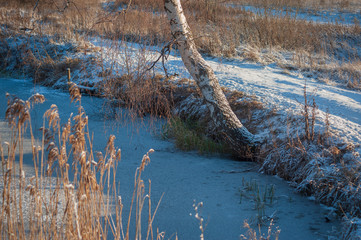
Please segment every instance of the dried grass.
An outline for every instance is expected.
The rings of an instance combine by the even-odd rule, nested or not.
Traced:
[[[241,43],[262,49],[280,47],[287,50],[305,50],[309,52],[330,51],[339,34],[350,34],[356,36],[359,32],[359,28],[333,24],[319,24],[301,21],[289,16],[273,16],[267,12],[260,14],[247,12],[241,8],[233,8],[220,1],[185,1],[183,5],[189,23],[195,34],[195,42],[202,52],[214,55],[235,56],[237,48]],[[170,32],[163,9],[163,2],[159,0],[131,1],[130,7],[125,10],[130,0],[118,0],[109,8],[101,8],[100,2],[94,0],[90,3],[83,4],[82,0],[73,1],[64,11],[59,11],[57,6],[45,2],[39,6],[34,17],[31,9],[24,9],[20,11],[4,11],[2,21],[15,29],[27,27],[38,33],[49,33],[73,37],[77,37],[81,34],[96,34],[112,38],[120,38],[128,41],[145,42],[153,44],[163,44],[170,39],[169,32]],[[286,1],[274,1],[274,3],[262,1],[263,4],[280,6],[283,4],[287,6]],[[34,27],[27,26],[31,23],[36,18]],[[58,6],[64,3],[59,0]],[[257,2],[252,4],[258,6]]]
[[[201,52],[212,55],[230,57],[240,57],[247,60],[263,63],[275,61],[283,66],[292,64],[292,68],[299,68],[304,71],[311,70],[319,73],[321,78],[328,78],[332,81],[339,77],[348,86],[352,88],[359,88],[359,71],[350,65],[356,66],[361,54],[353,46],[358,43],[361,30],[359,24],[349,26],[338,24],[320,24],[296,19],[293,15],[285,15],[275,16],[268,11],[257,13],[248,12],[241,8],[232,8],[229,4],[250,4],[262,8],[274,8],[289,7],[317,9],[318,4],[326,8],[348,4],[354,8],[360,7],[358,2],[353,0],[325,0],[321,2],[312,0],[304,1],[282,1],[278,0],[256,1],[185,1],[183,5],[187,19],[192,29],[196,44]],[[113,4],[103,5],[97,0],[93,0],[86,4],[81,0],[75,0],[67,5],[66,1],[56,0],[54,5],[50,1],[41,1],[34,12],[34,4],[20,4],[19,0],[5,5],[0,10],[0,20],[8,30],[2,30],[5,37],[10,34],[9,30],[22,33],[29,32],[39,35],[51,35],[57,38],[74,39],[79,41],[88,36],[100,36],[111,39],[143,43],[153,45],[163,45],[171,39],[169,25],[163,10],[163,0],[133,0],[128,7],[129,0],[117,0]],[[293,54],[291,62],[285,63],[277,61],[277,57],[267,56],[262,53],[265,49],[270,52],[289,51]],[[42,65],[37,74],[40,81],[52,74],[42,75],[54,67],[53,61],[57,63],[56,59],[47,59]],[[37,61],[42,58],[35,52],[31,52],[35,57]],[[335,69],[331,69],[332,74],[328,74],[331,65],[335,65]],[[64,62],[58,64],[63,65],[69,64]]]
[[[155,116],[170,117],[173,106],[173,87],[164,77],[158,76],[153,77],[147,76],[141,76],[138,78],[128,75],[123,75],[122,77],[110,78],[102,82],[100,86],[102,90],[102,95],[112,101],[116,107],[127,107],[134,117],[142,117],[148,114]]]

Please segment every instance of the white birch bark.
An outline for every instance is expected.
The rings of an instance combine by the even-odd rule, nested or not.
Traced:
[[[184,64],[200,89],[208,107],[217,132],[221,133],[227,142],[231,145],[233,149],[237,151],[240,146],[249,145],[254,145],[255,141],[254,135],[249,132],[242,124],[232,110],[228,102],[212,69],[209,65],[202,57],[196,48],[190,28],[187,22],[181,6],[180,0],[165,0],[164,3],[165,10],[171,25],[171,32],[177,43]]]

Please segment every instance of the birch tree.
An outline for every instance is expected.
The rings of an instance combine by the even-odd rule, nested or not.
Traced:
[[[164,0],[164,6],[171,28],[171,33],[176,42],[184,64],[194,80],[195,80],[199,88],[208,107],[211,116],[210,116],[216,129],[217,133],[221,133],[222,137],[230,144],[233,149],[237,151],[242,146],[249,145],[253,146],[255,143],[255,136],[244,127],[231,108],[212,69],[197,50],[190,28],[187,22],[181,5],[180,0]]]

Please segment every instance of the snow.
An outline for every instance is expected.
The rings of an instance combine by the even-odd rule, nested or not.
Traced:
[[[271,108],[276,107],[279,112],[287,112],[290,108],[295,112],[300,112],[304,107],[304,87],[306,83],[307,91],[312,96],[319,108],[319,117],[324,120],[327,110],[330,114],[330,120],[332,127],[336,129],[342,136],[346,136],[350,140],[360,143],[361,139],[359,133],[361,129],[361,119],[358,117],[361,113],[361,93],[356,91],[345,89],[339,87],[326,85],[314,79],[304,77],[300,74],[297,76],[292,76],[280,74],[281,69],[273,65],[264,67],[257,64],[245,64],[237,61],[227,62],[223,61],[221,68],[218,61],[209,61],[215,70],[221,84],[232,89],[235,89],[249,94],[256,95],[260,100]]]
[[[275,108],[281,114],[286,116],[292,112],[292,114],[300,114],[304,107],[304,87],[306,87],[309,102],[314,99],[319,109],[317,116],[320,124],[325,123],[327,112],[329,115],[329,120],[332,127],[338,135],[343,137],[347,141],[352,141],[357,144],[361,144],[361,118],[359,118],[361,111],[361,92],[356,90],[348,89],[338,86],[331,86],[315,79],[303,76],[301,72],[295,71],[290,74],[284,74],[282,69],[275,64],[265,65],[237,60],[238,59],[228,60],[209,57],[205,58],[214,70],[217,77],[221,85],[236,90],[242,91],[250,95],[254,95],[270,109]],[[170,75],[177,74],[179,79],[184,78],[191,78],[184,66],[180,56],[173,52],[169,57],[166,63],[167,70]],[[127,47],[127,52],[129,56],[133,61],[143,53],[146,59],[153,60],[157,58],[159,53],[153,48],[145,52],[138,44],[129,44]],[[105,41],[91,40],[95,46],[100,47],[104,58],[105,66],[109,65],[114,62],[114,51],[109,42]],[[156,72],[163,73],[161,62],[155,66]],[[133,66],[135,70],[138,65],[133,62],[131,66]],[[124,67],[118,69],[118,73],[124,71]]]
[[[266,14],[277,17],[281,16],[282,17],[286,16],[292,18],[320,23],[329,23],[334,24],[336,23],[346,25],[351,25],[355,24],[355,19],[359,23],[361,20],[361,16],[359,12],[355,11],[354,12],[350,11],[342,11],[326,9],[327,10],[299,9],[292,8],[276,9],[265,9],[262,7],[257,7],[248,5],[244,6],[242,5],[232,4],[229,6],[234,7],[241,8],[245,10],[256,14],[260,14],[261,16]]]

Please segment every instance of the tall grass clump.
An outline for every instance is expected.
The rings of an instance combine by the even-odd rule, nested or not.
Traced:
[[[148,114],[152,116],[170,117],[173,105],[173,99],[172,94],[173,92],[171,84],[163,77],[159,75],[152,77],[149,74],[137,76],[130,74],[126,74],[120,77],[110,77],[101,83],[102,95],[112,101],[114,105],[118,107],[122,106],[128,108],[132,116],[137,117],[142,117]]]
[[[171,139],[175,141],[175,146],[180,149],[186,151],[197,150],[200,154],[219,153],[230,153],[231,151],[225,144],[217,142],[206,136],[206,125],[202,126],[202,123],[191,120],[190,119],[184,120],[178,117],[173,117],[169,119],[167,124],[163,126],[162,132],[162,136],[167,139]]]
[[[115,136],[111,135],[106,145],[105,153],[94,151],[92,144],[92,139],[88,125],[88,117],[81,105],[81,93],[75,84],[70,84],[70,91],[71,99],[78,105],[78,112],[62,125],[59,115],[60,109],[54,104],[45,113],[43,118],[42,139],[38,140],[34,138],[30,115],[31,109],[34,103],[40,103],[45,100],[43,95],[37,94],[25,101],[8,94],[8,107],[6,111],[6,118],[9,124],[11,136],[4,146],[0,144],[0,150],[2,165],[1,177],[3,184],[0,188],[1,193],[0,224],[1,239],[131,239],[153,239],[155,234],[157,238],[162,234],[153,232],[153,222],[155,214],[151,208],[150,192],[146,196],[146,185],[141,177],[145,167],[150,161],[149,155],[153,150],[145,154],[135,174],[134,188],[128,215],[124,221],[123,204],[122,199],[116,185],[116,170],[121,157],[121,151],[114,146]],[[33,161],[34,173],[29,175],[24,169],[24,159]],[[24,154],[24,141],[31,141],[31,156]],[[149,212],[146,223],[142,219],[142,213],[145,206]],[[30,140],[25,139],[29,136]]]

